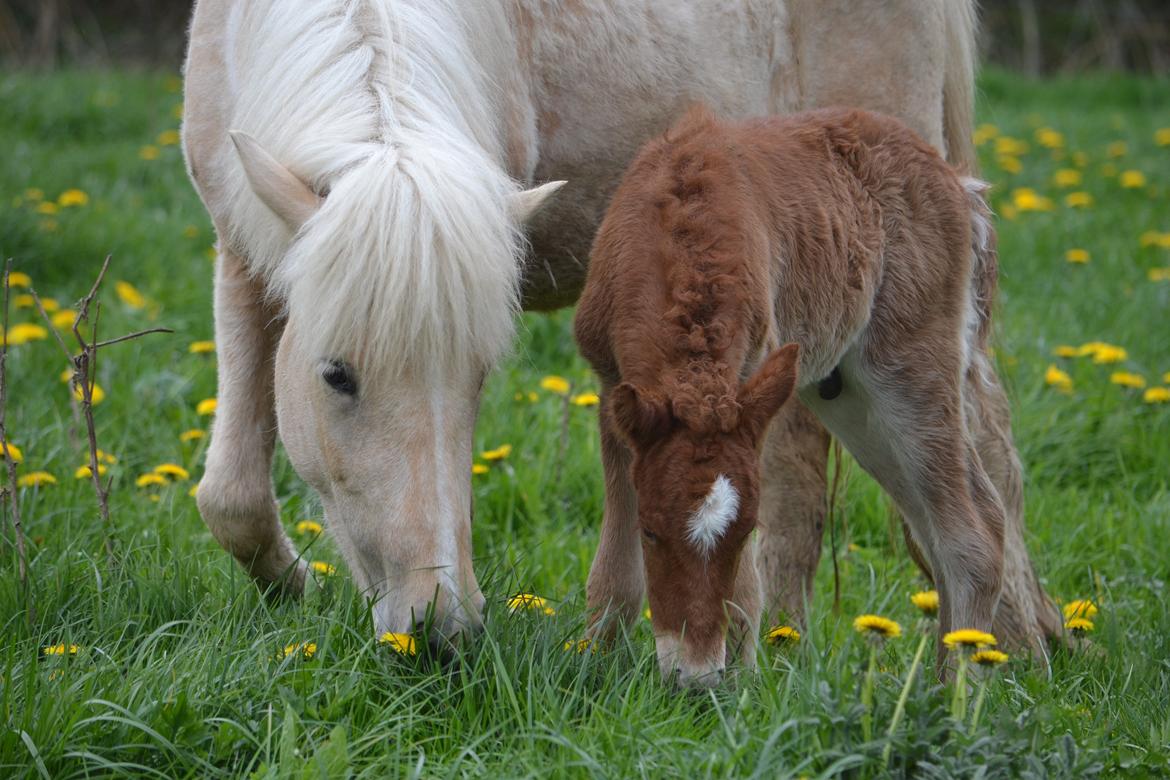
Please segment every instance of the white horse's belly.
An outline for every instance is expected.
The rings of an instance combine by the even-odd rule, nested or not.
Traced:
[[[788,108],[777,103],[773,74],[787,63],[783,0],[750,0],[679,3],[674,0],[647,0],[615,10],[611,2],[585,2],[581,14],[560,13],[555,19],[536,20],[531,66],[538,135],[538,157],[533,176],[536,181],[565,180],[569,183],[529,225],[530,253],[525,274],[524,297],[526,308],[547,309],[574,303],[583,283],[591,241],[610,198],[631,158],[648,139],[666,130],[692,103],[704,102],[726,117],[761,115]]]

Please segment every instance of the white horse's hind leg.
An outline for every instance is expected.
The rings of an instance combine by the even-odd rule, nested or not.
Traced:
[[[304,565],[297,562],[297,552],[280,523],[278,506],[273,493],[270,472],[276,434],[273,389],[273,354],[281,329],[271,309],[263,304],[263,290],[247,273],[242,258],[221,247],[217,263],[215,282],[215,330],[218,358],[218,402],[204,474],[197,492],[197,501],[202,517],[219,543],[262,585],[280,582],[282,590],[298,594],[303,587]]]
[[[589,609],[601,636],[611,636],[616,627],[615,618],[629,626],[637,619],[645,591],[645,579],[640,534],[637,517],[637,500],[630,473],[631,455],[627,446],[609,420],[604,399],[599,413],[603,469],[605,473],[605,500],[603,521],[598,549],[591,567],[587,584],[587,600]]]

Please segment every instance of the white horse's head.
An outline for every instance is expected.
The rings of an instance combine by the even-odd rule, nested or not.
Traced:
[[[328,525],[361,588],[375,598],[375,631],[412,632],[430,612],[441,637],[480,626],[483,601],[471,564],[471,469],[473,432],[483,381],[495,361],[510,345],[517,302],[522,224],[563,182],[520,192],[501,171],[479,176],[469,161],[484,164],[472,151],[432,144],[377,148],[337,178],[327,195],[318,195],[247,135],[232,135],[253,192],[293,230],[294,238],[287,256],[281,260],[272,287],[286,302],[287,321],[276,359],[275,397],[281,438],[297,472],[321,495]]]

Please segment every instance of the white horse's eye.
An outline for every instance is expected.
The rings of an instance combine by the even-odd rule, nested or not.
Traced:
[[[327,364],[322,373],[322,377],[331,389],[344,395],[351,396],[356,396],[358,388],[356,380],[352,374],[352,370],[342,362],[332,361]]]

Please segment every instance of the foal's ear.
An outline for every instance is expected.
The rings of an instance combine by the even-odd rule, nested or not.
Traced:
[[[552,181],[530,189],[519,192],[513,195],[509,206],[511,214],[517,223],[522,225],[538,211],[552,195],[568,182],[563,181]]]
[[[672,418],[669,401],[659,393],[639,389],[631,383],[623,382],[610,392],[609,406],[612,417],[620,432],[634,445],[644,445],[667,434],[671,428]]]
[[[741,406],[740,421],[752,426],[753,434],[757,436],[763,433],[771,419],[791,396],[796,385],[798,370],[799,344],[790,343],[772,352],[752,377],[740,388],[738,400]]]
[[[249,134],[239,131],[230,131],[229,133],[243,166],[250,185],[257,197],[295,232],[318,210],[321,200],[303,181],[280,163]]]

